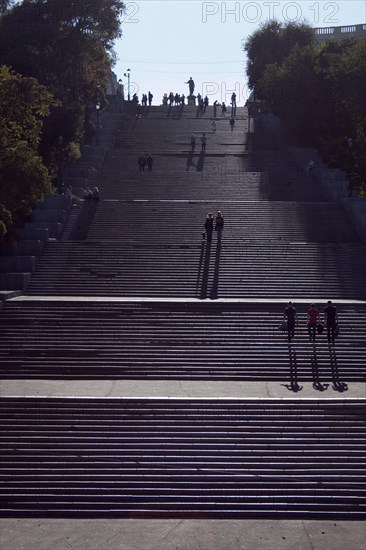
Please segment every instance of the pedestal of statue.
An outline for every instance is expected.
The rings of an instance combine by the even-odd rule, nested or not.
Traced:
[[[196,96],[192,95],[187,96],[188,106],[195,106],[196,104]]]

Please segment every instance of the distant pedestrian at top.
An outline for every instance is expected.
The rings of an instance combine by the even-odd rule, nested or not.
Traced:
[[[146,161],[145,155],[142,153],[138,159],[138,164],[140,172],[143,171],[145,171]]]
[[[151,154],[150,152],[147,158],[147,163],[148,171],[150,172],[152,171],[153,163],[153,158]]]
[[[201,150],[204,151],[206,150],[207,139],[205,134],[204,132],[201,138]]]

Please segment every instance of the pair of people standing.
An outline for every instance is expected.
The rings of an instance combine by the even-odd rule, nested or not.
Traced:
[[[329,300],[324,310],[324,321],[327,331],[327,340],[335,343],[336,328],[338,321],[338,316],[336,307],[333,304],[331,300]],[[311,341],[315,342],[316,334],[318,327],[320,324],[320,313],[314,304],[311,305],[307,312],[307,325],[309,337]],[[287,322],[288,341],[290,342],[295,335],[295,327],[297,320],[297,312],[291,301],[289,303],[284,312],[284,318]]]
[[[205,231],[208,244],[212,242],[212,236],[214,229],[217,234],[217,241],[221,243],[222,234],[224,226],[224,219],[221,212],[218,211],[215,219],[213,215],[210,211],[207,215],[204,226]]]
[[[140,172],[143,171],[145,171],[145,167],[147,166],[148,171],[152,172],[153,160],[151,154],[147,155],[146,154],[142,154],[138,159],[138,164]]]

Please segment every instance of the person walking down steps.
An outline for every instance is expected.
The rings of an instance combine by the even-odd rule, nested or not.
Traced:
[[[204,228],[206,232],[207,243],[211,243],[212,241],[212,237],[214,226],[214,218],[212,213],[210,211],[207,215],[206,220],[204,226]]]
[[[194,134],[192,134],[191,137],[191,150],[194,151],[195,149],[196,139]]]
[[[153,163],[154,162],[151,154],[150,152],[147,158],[147,167],[149,172],[151,172],[152,171]]]
[[[215,230],[217,234],[217,240],[219,244],[221,242],[223,227],[224,229],[224,219],[221,212],[219,211],[218,210],[217,215],[215,221]]]
[[[140,172],[143,171],[145,171],[146,161],[145,155],[142,153],[138,159],[138,164]]]
[[[205,134],[204,132],[201,138],[201,151],[203,152],[207,151],[206,150],[207,139]]]

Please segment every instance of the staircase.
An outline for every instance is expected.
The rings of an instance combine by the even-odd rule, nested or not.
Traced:
[[[258,133],[255,150],[249,151],[247,108],[239,108],[233,133],[228,120],[217,117],[217,132],[211,132],[212,107],[201,117],[187,105],[183,110],[154,107],[125,122],[116,146],[110,150],[95,182],[101,193],[101,202],[82,205],[79,215],[73,214],[59,241],[47,242],[24,295],[4,303],[0,317],[0,374],[3,380],[99,381],[106,380],[225,382],[230,381],[274,381],[300,393],[299,382],[312,384],[312,399],[269,399],[257,394],[251,399],[203,399],[166,397],[105,399],[91,398],[1,397],[3,461],[1,516],[5,517],[95,517],[194,518],[365,519],[366,398],[319,399],[324,384],[332,385],[334,391],[347,395],[348,383],[365,384],[366,306],[364,247],[341,205],[327,202],[321,184],[298,169],[290,153],[273,145],[274,134]],[[309,343],[305,313],[312,300],[322,309],[329,298],[337,303],[342,334],[332,347],[324,334]],[[208,211],[223,211],[225,226],[221,246],[214,239],[210,247],[202,238],[202,227]],[[278,329],[286,302],[294,299],[300,321],[292,345]],[[154,172],[138,172],[137,159],[141,152],[153,153]],[[199,136],[207,132],[207,151],[201,154]],[[190,134],[197,133],[196,151],[190,151]]]
[[[1,414],[3,457],[0,491],[4,517],[61,517],[232,518],[272,518],[363,519],[366,511],[366,485],[364,476],[366,453],[366,403],[350,400],[314,401],[238,400],[80,399],[26,399],[8,398],[2,400]]]
[[[366,382],[365,360],[366,352],[366,308],[363,304],[338,305],[341,319],[341,334],[335,348],[328,345],[326,334],[319,335],[315,344],[309,341],[306,324],[307,304],[298,304],[299,324],[293,344],[289,347],[286,334],[278,331],[283,316],[278,302],[246,302],[152,301],[140,302],[80,300],[75,301],[20,299],[5,302],[0,321],[0,374],[2,378],[49,379],[199,380],[256,381],[276,381],[290,384],[295,382],[332,383],[336,391],[341,391],[341,384],[347,382]]]

